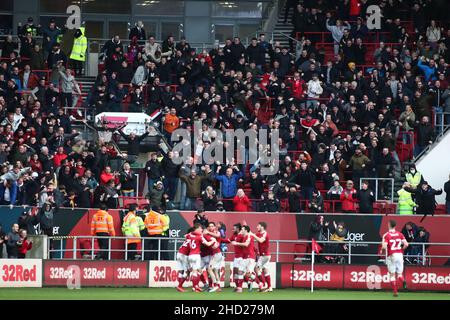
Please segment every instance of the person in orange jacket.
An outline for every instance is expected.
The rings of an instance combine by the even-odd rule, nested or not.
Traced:
[[[170,113],[166,114],[164,120],[164,130],[167,135],[170,136],[174,130],[175,131],[180,125],[180,120],[178,116],[176,114],[176,110],[175,108],[171,108],[170,111]]]
[[[115,237],[114,223],[113,218],[108,212],[108,207],[103,203],[100,208],[94,215],[91,222],[91,235],[99,237]],[[99,255],[99,259],[108,260],[109,246],[109,242],[107,238],[99,238],[97,239],[100,250]]]

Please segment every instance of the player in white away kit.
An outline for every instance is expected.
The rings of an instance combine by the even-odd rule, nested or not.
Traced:
[[[387,250],[387,257],[386,262],[389,274],[390,274],[390,279],[394,294],[394,298],[398,296],[398,282],[402,283],[404,288],[406,288],[406,283],[403,276],[404,263],[403,252],[408,246],[408,243],[402,233],[395,230],[396,224],[395,220],[390,220],[388,224],[389,231],[383,235],[382,246],[382,251]]]

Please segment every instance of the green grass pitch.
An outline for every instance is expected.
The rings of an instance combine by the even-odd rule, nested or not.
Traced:
[[[175,300],[179,299],[192,300],[301,300],[403,300],[450,300],[450,293],[410,292],[400,292],[399,297],[394,298],[391,292],[387,291],[348,291],[326,290],[325,289],[315,290],[313,294],[309,290],[303,289],[276,289],[270,293],[260,293],[255,291],[251,292],[245,291],[240,294],[234,293],[229,287],[222,292],[210,293],[205,292],[201,293],[196,293],[188,291],[184,293],[179,293],[173,288],[93,288],[86,287],[78,290],[70,290],[66,288],[0,288],[0,299],[5,300],[9,299],[18,300],[89,300],[99,299],[112,300]]]

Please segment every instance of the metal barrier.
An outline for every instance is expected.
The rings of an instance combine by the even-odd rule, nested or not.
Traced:
[[[378,198],[380,182],[378,181],[388,181],[391,182],[390,202],[393,202],[394,198],[394,188],[395,182],[394,178],[360,178],[360,185],[362,185],[362,183],[364,180],[371,181],[375,181],[375,201],[376,201],[380,200]],[[383,188],[383,193],[384,191],[384,182],[381,184]]]
[[[93,260],[99,257],[98,253],[107,252],[108,261],[114,252],[123,253],[124,259],[128,260],[130,252],[127,246],[126,240],[141,240],[142,245],[135,260],[145,260],[146,253],[153,253],[157,256],[157,260],[161,260],[161,253],[167,253],[171,260],[176,260],[177,253],[180,246],[185,240],[185,238],[151,237],[136,238],[123,236],[119,237],[75,236],[73,237],[48,237],[48,256],[52,259],[71,259],[75,260],[79,259],[79,255],[84,259],[88,259]],[[340,258],[339,263],[352,264],[352,258],[359,257],[376,257],[379,261],[385,259],[387,255],[381,255],[381,242],[347,241],[317,241],[318,245],[322,245],[322,249],[320,253],[315,253],[318,257],[335,259]],[[292,256],[292,261],[300,261],[309,260],[312,255],[311,248],[312,240],[271,240],[272,248],[275,247],[272,256],[275,262],[280,262],[282,256]],[[416,248],[417,254],[405,254],[405,260],[414,259],[417,264],[426,265],[431,265],[432,258],[450,258],[450,255],[431,255],[428,250],[430,246],[450,247],[450,243],[409,243],[410,248]],[[372,253],[355,253],[354,248],[361,245],[377,247]],[[108,249],[95,249],[95,242],[99,239],[108,239]],[[91,246],[89,249],[79,248],[78,241],[83,239],[88,240]],[[328,246],[337,246],[344,248],[342,252],[325,252]],[[157,241],[158,244],[156,249],[149,249],[145,247],[146,241]],[[170,249],[161,249],[161,245],[163,241],[168,241],[173,247]],[[123,248],[112,249],[113,241],[121,241]],[[62,242],[66,240],[72,242],[72,248],[65,249]],[[55,241],[59,241],[59,249],[53,249]],[[227,258],[234,251],[228,251],[225,254]],[[296,245],[300,245],[303,250],[296,250]],[[88,251],[90,254],[81,254]]]
[[[436,111],[434,114],[434,125],[437,136],[442,136],[445,132],[450,126],[450,112],[440,112]]]

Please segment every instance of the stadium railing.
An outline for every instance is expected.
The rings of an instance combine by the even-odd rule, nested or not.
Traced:
[[[136,249],[137,256],[136,260],[144,260],[148,253],[156,256],[158,260],[162,260],[162,254],[166,254],[166,260],[175,260],[179,248],[186,238],[150,237],[127,237],[123,236],[113,237],[87,236],[72,236],[70,237],[48,237],[48,257],[52,259],[88,259],[93,260],[98,258],[100,252],[107,252],[108,260],[111,259],[112,253],[119,253],[123,254],[123,259],[129,260],[130,251],[127,247],[127,240],[140,240],[140,246]],[[376,258],[381,262],[386,259],[386,254],[381,254],[381,242],[357,241],[353,241],[349,239],[341,241],[316,241],[321,247],[321,251],[315,255],[319,257],[319,261],[336,261],[336,258],[340,258],[339,263],[352,264],[352,259],[359,257],[369,257]],[[311,248],[312,240],[271,240],[271,249],[273,262],[281,262],[283,256],[291,256],[293,261],[306,261],[310,260],[312,255]],[[450,250],[450,243],[440,243],[436,242],[430,243],[414,243],[409,243],[410,248],[415,248],[411,254],[405,254],[403,257],[412,263],[425,266],[431,264],[431,260],[435,258],[450,258],[450,255],[442,255],[430,254],[429,247],[448,247]],[[95,244],[100,239],[107,239],[109,249],[101,249]],[[355,252],[355,248],[367,245],[369,253],[365,253]],[[64,241],[72,241],[72,248],[67,249],[64,245]],[[146,247],[150,242],[157,243],[156,249]],[[225,251],[225,257],[228,261],[233,251]],[[162,248],[163,242],[167,242],[165,248],[172,247],[169,249]],[[55,248],[55,242],[59,242],[59,248]]]

